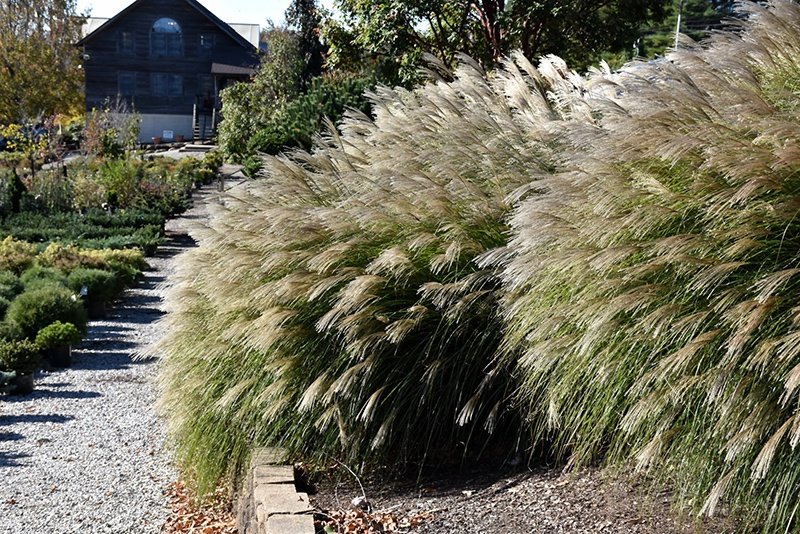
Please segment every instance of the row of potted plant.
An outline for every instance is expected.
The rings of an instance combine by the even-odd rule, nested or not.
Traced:
[[[9,238],[0,243],[0,271],[0,382],[0,391],[24,394],[31,391],[33,371],[41,365],[45,367],[68,367],[71,363],[71,346],[79,342],[86,333],[87,318],[104,318],[106,305],[134,283],[146,265],[141,250],[94,250],[52,243],[40,252],[33,244]]]
[[[17,340],[0,340],[0,391],[12,395],[26,395],[32,393],[34,386],[34,371],[41,366],[56,368],[70,367],[71,363],[71,351],[72,345],[79,343],[83,336],[78,328],[74,324],[56,321],[38,331],[34,342],[27,339]]]

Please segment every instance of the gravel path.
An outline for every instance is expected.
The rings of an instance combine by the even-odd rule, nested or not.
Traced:
[[[110,311],[107,320],[90,322],[88,338],[73,352],[73,366],[69,369],[37,373],[34,393],[27,397],[0,397],[0,533],[18,534],[85,533],[154,533],[160,531],[168,512],[164,490],[178,475],[164,446],[164,424],[157,416],[153,407],[157,394],[154,379],[158,371],[158,360],[134,360],[135,355],[161,336],[162,298],[179,253],[194,244],[184,231],[185,219],[177,219],[168,223],[169,241],[154,258],[148,258],[151,269],[146,272],[144,280]],[[202,203],[185,217],[191,219],[203,216]]]

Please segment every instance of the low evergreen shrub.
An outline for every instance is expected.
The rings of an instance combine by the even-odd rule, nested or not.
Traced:
[[[83,337],[79,330],[72,323],[63,323],[60,321],[56,321],[41,329],[37,334],[35,340],[36,345],[41,349],[49,349],[73,345],[79,343]]]
[[[24,290],[24,285],[20,280],[18,275],[10,271],[0,271],[0,298],[10,301]]]
[[[44,286],[53,286],[68,287],[67,276],[57,268],[36,265],[26,270],[20,277],[20,281],[27,290]]]
[[[6,320],[11,322],[18,326],[23,336],[28,339],[34,339],[39,330],[56,321],[71,323],[76,326],[81,333],[85,335],[87,323],[86,311],[77,296],[68,287],[53,286],[27,290],[16,298],[11,304],[6,314]]]
[[[33,373],[40,363],[41,357],[39,347],[33,342],[26,340],[18,341],[0,341],[0,369],[8,371],[14,371],[18,373]]]
[[[31,266],[37,253],[36,247],[29,243],[16,239],[9,235],[0,242],[0,270],[12,272],[18,274]]]
[[[107,302],[119,295],[124,288],[124,283],[114,273],[105,270],[88,268],[76,268],[68,275],[68,286],[76,293],[80,293],[84,287],[87,292],[86,297],[88,301],[97,302]]]
[[[4,321],[0,321],[0,340],[9,341],[17,341],[25,338],[20,328],[17,324],[7,320],[2,320]]]

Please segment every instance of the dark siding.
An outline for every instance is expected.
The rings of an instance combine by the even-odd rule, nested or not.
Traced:
[[[251,67],[258,62],[252,50],[245,48],[195,9],[182,0],[144,0],[124,16],[84,45],[84,53],[89,56],[84,63],[86,82],[86,109],[101,108],[106,99],[115,100],[118,93],[119,71],[136,73],[136,94],[130,96],[135,110],[141,113],[174,114],[191,114],[195,101],[201,90],[202,75],[209,75],[212,62]],[[150,34],[153,23],[161,17],[173,18],[181,27],[183,39],[183,57],[150,57]],[[152,73],[162,73],[183,76],[183,96],[154,96],[151,92]],[[120,49],[122,32],[133,32],[135,47],[132,55]],[[211,55],[200,50],[200,34],[213,35],[214,45]]]

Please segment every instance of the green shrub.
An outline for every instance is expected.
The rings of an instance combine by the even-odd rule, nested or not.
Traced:
[[[114,228],[123,227],[138,228],[149,225],[160,226],[165,222],[163,216],[159,213],[147,210],[135,209],[119,210],[112,214],[103,210],[93,209],[84,214],[82,218],[84,221],[90,224],[107,228]]]
[[[27,290],[16,298],[10,305],[6,315],[6,320],[15,323],[19,328],[23,336],[29,339],[34,339],[39,330],[56,321],[71,323],[76,326],[81,333],[85,333],[87,324],[86,313],[83,306],[75,294],[66,287],[55,286],[43,288]]]
[[[32,265],[36,252],[36,247],[29,243],[15,239],[11,236],[7,236],[4,240],[0,242],[0,270],[16,273],[20,273]]]
[[[43,349],[50,349],[58,347],[63,347],[79,343],[83,337],[76,327],[70,323],[64,323],[56,321],[42,329],[37,333],[35,341],[36,345]]]
[[[202,165],[201,166],[202,169],[215,173],[217,172],[224,162],[224,157],[222,152],[216,148],[205,153],[201,161]]]
[[[243,163],[242,173],[249,178],[254,178],[262,169],[263,163],[260,157],[251,155],[243,158],[242,165]]]
[[[2,298],[10,301],[24,290],[24,286],[17,275],[10,271],[0,271],[0,298]]]
[[[0,321],[0,340],[7,341],[17,341],[23,339],[24,335],[21,330],[19,326],[15,323],[7,320],[2,320],[4,321]]]
[[[370,105],[364,93],[375,84],[374,80],[367,78],[340,77],[329,75],[314,79],[307,92],[279,108],[269,121],[251,137],[248,143],[248,151],[252,153],[257,151],[269,154],[276,154],[289,148],[301,148],[307,150],[311,148],[314,136],[325,129],[325,119],[338,124],[348,107],[366,114],[370,113]]]
[[[67,281],[67,285],[76,293],[80,293],[85,286],[87,293],[87,300],[95,302],[106,302],[111,300],[117,296],[124,288],[123,282],[112,272],[100,269],[82,268],[76,268],[69,274]]]
[[[218,134],[220,147],[226,157],[232,157],[237,160],[247,155],[247,147],[248,139],[268,122],[277,108],[283,103],[295,98],[300,91],[303,62],[298,40],[296,35],[286,29],[272,28],[267,31],[270,45],[269,53],[263,58],[257,71],[250,82],[233,84],[220,92],[224,119],[220,124]]]
[[[49,286],[53,285],[67,287],[68,284],[66,275],[61,271],[52,267],[47,267],[36,265],[24,271],[20,277],[20,281],[26,290],[44,286]]]
[[[189,157],[178,160],[174,168],[169,174],[169,182],[177,189],[185,193],[189,191],[194,187],[194,183],[200,169],[201,165],[200,161],[194,158]]]
[[[40,214],[24,213],[8,218],[0,224],[0,232],[5,232],[19,239],[29,241],[26,245],[33,249],[27,261],[28,266],[36,254],[36,246],[29,243],[48,243],[43,255],[38,256],[38,264],[56,267],[67,271],[78,265],[85,266],[97,266],[85,264],[86,258],[83,251],[77,248],[133,248],[141,245],[143,240],[149,245],[156,241],[155,236],[163,235],[164,214],[150,210],[124,210],[112,215],[101,212],[92,212],[84,216],[76,213]]]
[[[8,371],[14,371],[18,373],[31,373],[37,368],[41,360],[41,356],[39,348],[36,344],[27,340],[19,341],[0,341],[0,367]]]

